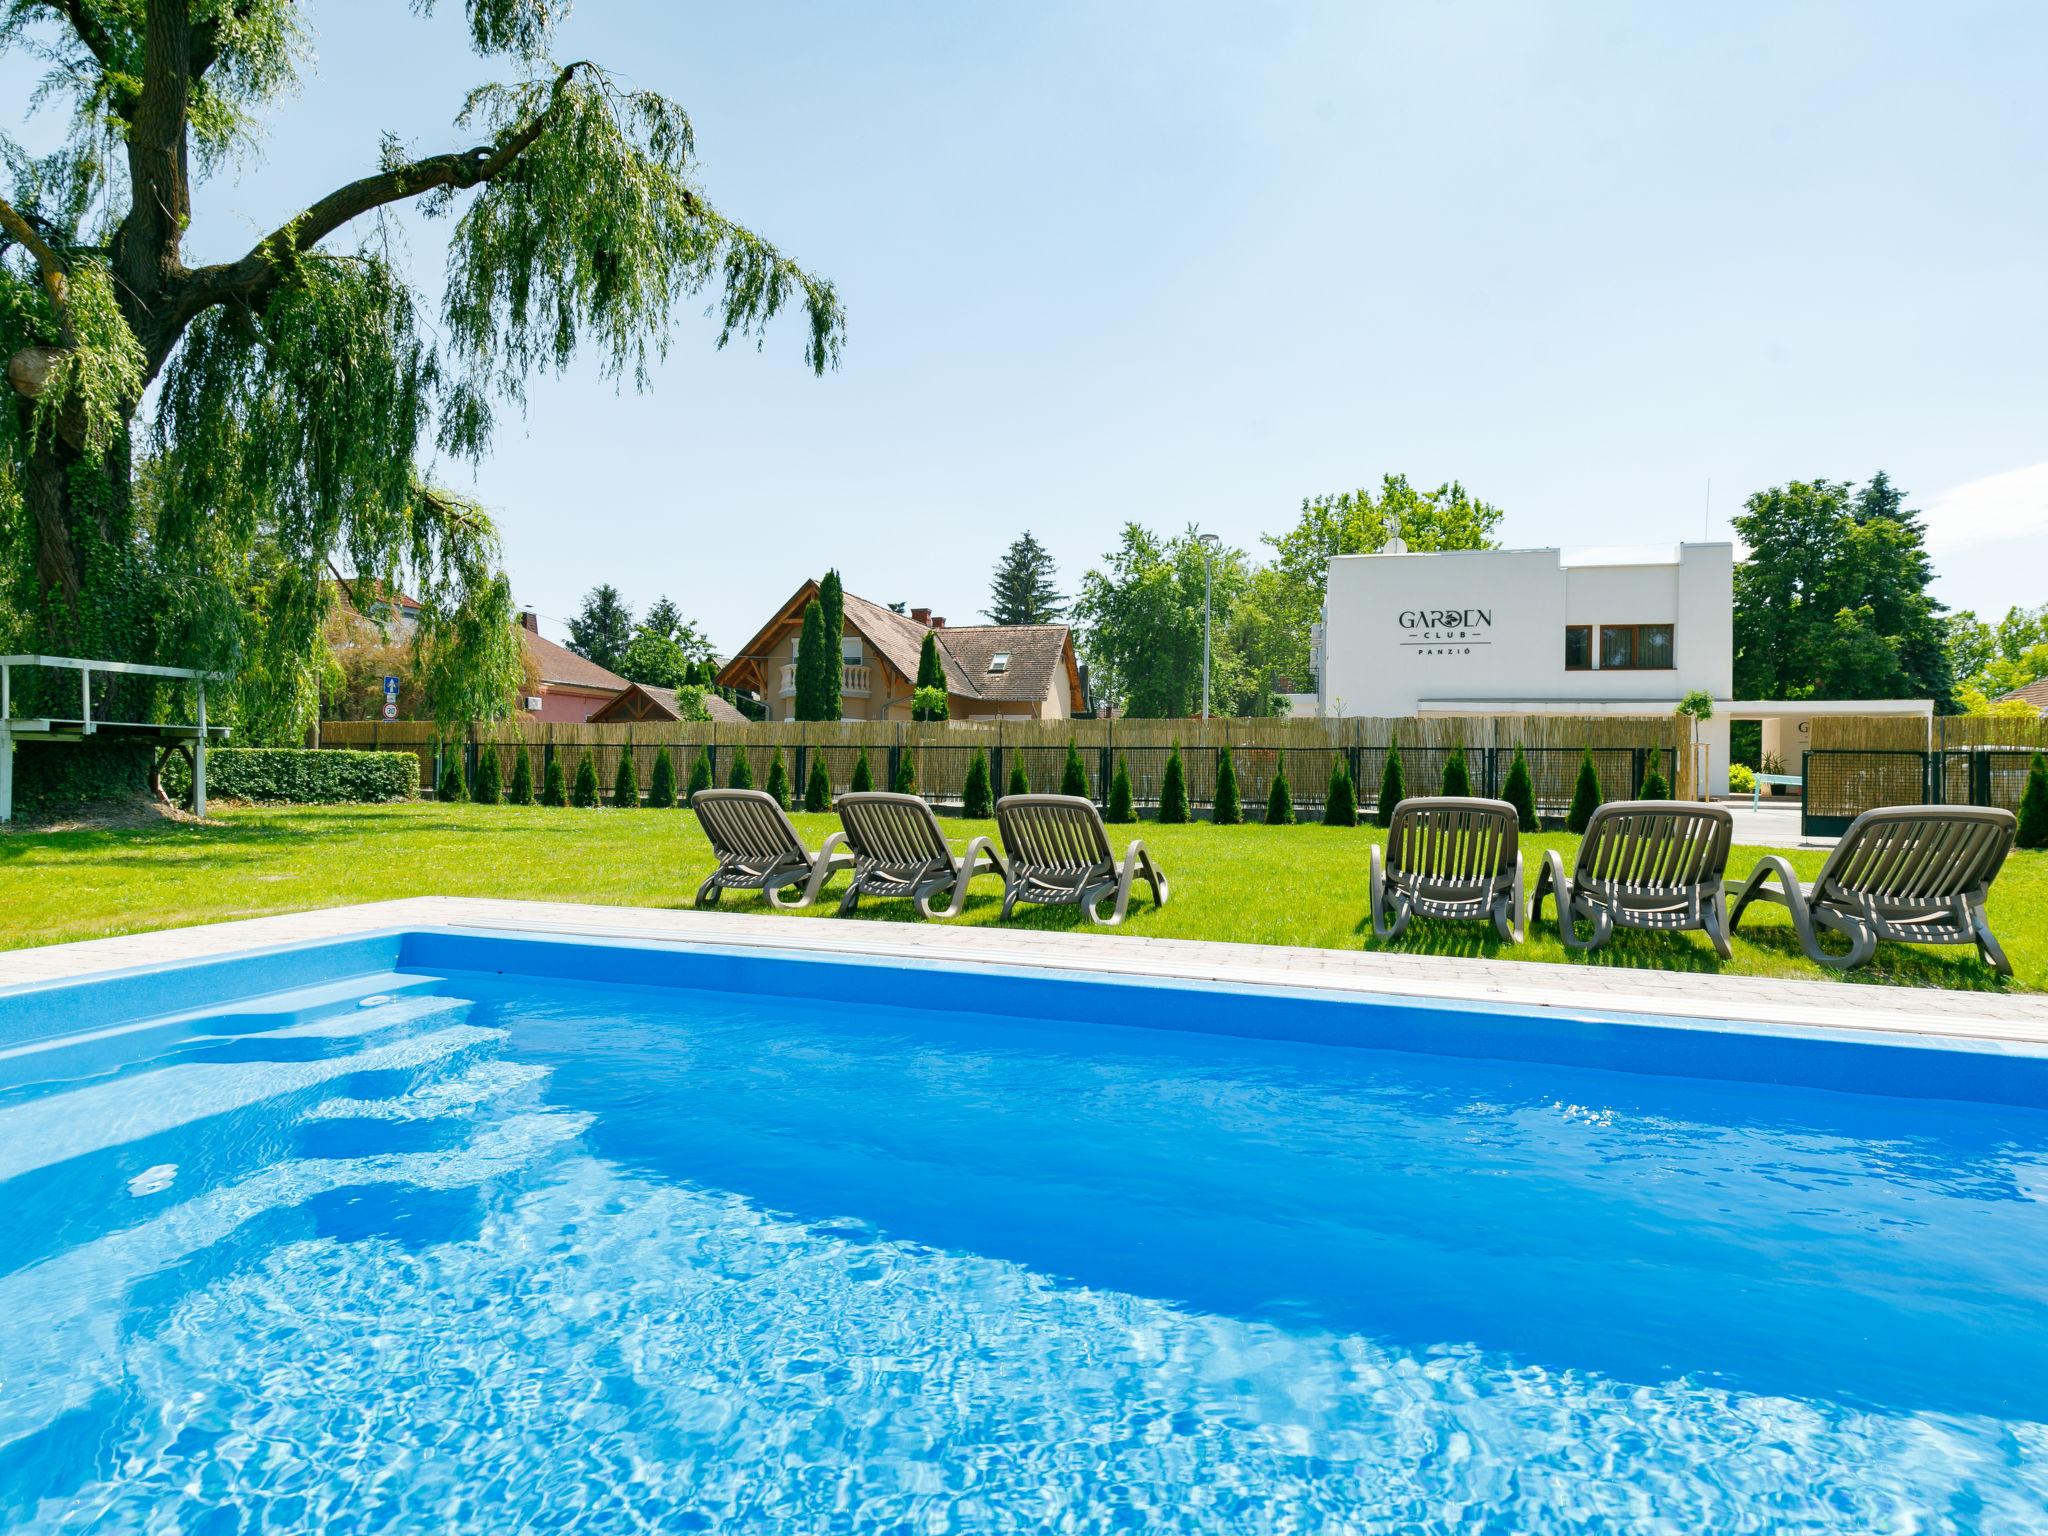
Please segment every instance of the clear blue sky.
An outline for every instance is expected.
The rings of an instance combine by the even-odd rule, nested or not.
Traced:
[[[998,552],[1026,526],[1053,549],[1069,588],[1126,519],[1209,528],[1246,547],[1288,521],[1301,498],[1403,471],[1420,482],[1456,477],[1505,509],[1512,544],[1626,542],[1700,536],[1711,478],[1713,537],[1748,491],[1791,477],[1891,475],[1932,512],[1946,598],[1983,609],[2048,600],[2048,115],[2040,100],[2048,5],[2010,4],[1118,4],[689,4],[580,0],[557,52],[606,62],[692,111],[711,197],[839,285],[851,317],[844,367],[820,380],[804,371],[793,325],[753,350],[711,351],[711,324],[688,312],[650,392],[618,396],[588,373],[539,384],[473,486],[501,519],[518,597],[559,618],[597,581],[614,581],[638,608],[667,592],[730,648],[805,576],[837,563],[853,591],[975,620]],[[373,164],[387,128],[424,150],[467,142],[448,122],[481,65],[464,48],[454,0],[423,22],[400,0],[332,0],[315,10],[320,61],[254,161],[201,192],[192,259],[235,254],[292,208]],[[440,226],[412,225],[418,265],[438,279]],[[0,71],[0,99],[19,100],[18,63]]]

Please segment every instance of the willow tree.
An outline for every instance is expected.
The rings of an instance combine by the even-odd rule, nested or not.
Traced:
[[[834,291],[708,202],[695,177],[692,125],[680,105],[587,63],[550,59],[551,25],[564,0],[466,0],[467,30],[484,75],[455,114],[461,145],[420,155],[387,136],[380,162],[341,187],[309,190],[303,207],[228,259],[190,265],[192,186],[252,140],[264,109],[292,90],[312,44],[302,7],[289,0],[0,0],[0,44],[48,64],[42,96],[71,106],[70,130],[56,152],[35,158],[1,137],[9,183],[0,199],[0,341],[11,405],[0,420],[0,644],[233,671],[239,718],[257,736],[292,729],[315,707],[329,582],[402,585],[423,600],[419,657],[439,714],[496,712],[517,675],[509,591],[492,522],[478,506],[434,487],[433,466],[483,456],[498,412],[521,407],[526,382],[591,354],[611,381],[644,386],[686,301],[708,302],[719,343],[760,336],[785,307],[802,311],[804,361],[820,373],[838,359],[844,320]],[[390,258],[381,216],[406,205],[452,221],[438,306]]]

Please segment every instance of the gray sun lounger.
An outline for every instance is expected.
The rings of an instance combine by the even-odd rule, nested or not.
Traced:
[[[1369,857],[1369,911],[1376,938],[1389,942],[1400,938],[1414,916],[1492,921],[1503,939],[1518,943],[1525,930],[1522,857],[1519,848],[1519,818],[1514,806],[1500,800],[1454,796],[1405,798],[1394,808],[1384,849],[1372,844]]]
[[[842,834],[833,832],[816,852],[808,850],[780,805],[766,792],[748,789],[707,789],[696,793],[691,803],[718,863],[696,892],[696,904],[716,904],[723,890],[758,890],[775,906],[791,911],[810,905],[835,873],[854,868],[853,856],[840,850]],[[784,898],[784,888],[800,884],[804,887],[795,899]]]
[[[970,879],[985,872],[1003,879],[1006,869],[991,839],[980,835],[968,841],[964,853],[955,854],[929,805],[916,795],[863,791],[842,796],[836,804],[854,860],[854,878],[840,901],[840,913],[851,913],[863,896],[911,899],[926,918],[956,916],[965,907]]]
[[[1155,907],[1163,907],[1169,899],[1168,882],[1141,841],[1132,841],[1120,861],[1113,853],[1098,809],[1086,798],[1048,794],[1008,795],[997,802],[996,814],[1009,864],[1001,916],[1007,919],[1019,903],[1076,905],[1095,922],[1108,927],[1120,924],[1127,913],[1133,882],[1142,879],[1150,890]],[[1102,916],[1102,905],[1114,899],[1109,917]]]
[[[1975,945],[1984,961],[2001,975],[2011,975],[2011,966],[1989,928],[1985,912],[1986,894],[2015,842],[2017,823],[2013,813],[1997,807],[1923,806],[1882,807],[1862,813],[1847,829],[1812,883],[1804,886],[1784,857],[1766,854],[1739,888],[1731,881],[1732,926],[1754,900],[1787,907],[1803,950],[1816,963],[1845,971],[1869,962],[1880,941]],[[1852,945],[1847,955],[1829,954],[1818,943],[1818,927],[1845,934]]]
[[[1569,948],[1584,951],[1605,945],[1616,927],[1662,932],[1704,931],[1723,960],[1732,956],[1724,882],[1732,838],[1732,815],[1725,806],[1659,800],[1611,802],[1596,809],[1582,840],[1573,872],[1568,877],[1559,853],[1548,851],[1533,888],[1530,917],[1540,919],[1547,894],[1557,896],[1559,936]],[[1591,938],[1580,939],[1576,925],[1583,920],[1593,925]]]

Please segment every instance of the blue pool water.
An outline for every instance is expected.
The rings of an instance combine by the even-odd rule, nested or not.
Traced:
[[[1307,999],[1274,1004],[1222,993],[455,939],[415,939],[248,972],[263,995],[196,1008],[231,972],[0,1002],[0,1527],[12,1531],[1773,1531],[2038,1530],[2048,1498],[2048,1084],[2038,1060],[1858,1048]],[[1716,1071],[1713,1077],[1602,1070],[1592,1060]],[[887,1007],[873,999],[924,989],[948,1007]]]

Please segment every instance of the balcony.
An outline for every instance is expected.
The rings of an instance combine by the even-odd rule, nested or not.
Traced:
[[[841,692],[843,697],[866,697],[870,691],[870,667],[864,664],[847,664],[842,667]],[[781,669],[779,697],[792,697],[796,690],[796,668],[794,664],[785,664]]]

